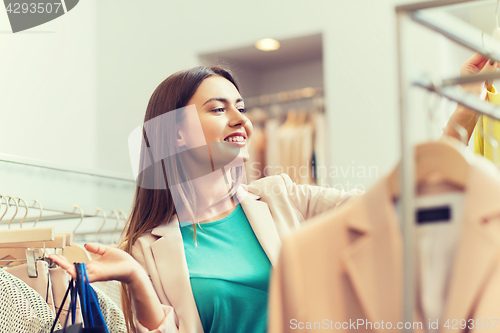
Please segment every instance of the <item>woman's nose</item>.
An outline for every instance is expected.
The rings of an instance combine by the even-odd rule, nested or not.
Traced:
[[[230,118],[229,125],[232,127],[244,125],[248,120],[248,118],[236,108],[232,108],[230,112],[228,112]]]

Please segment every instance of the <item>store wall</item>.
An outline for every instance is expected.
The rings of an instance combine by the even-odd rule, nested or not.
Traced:
[[[97,116],[96,97],[96,62],[95,53],[96,1],[81,1],[73,10],[54,20],[34,28],[13,34],[5,9],[0,9],[0,125],[0,153],[14,155],[83,167],[94,168],[98,166]]]
[[[265,37],[284,38],[323,32],[324,66],[324,81],[328,108],[330,164],[336,167],[337,175],[332,183],[348,187],[348,182],[367,187],[393,167],[399,155],[398,140],[397,85],[394,0],[375,1],[295,1],[284,6],[282,2],[224,2],[172,4],[168,2],[155,4],[155,11],[146,8],[138,8],[133,2],[123,2],[120,8],[121,14],[135,19],[124,21],[121,16],[113,15],[116,6],[104,1],[97,4],[97,53],[99,140],[104,146],[99,151],[99,164],[102,168],[129,171],[125,142],[128,134],[141,122],[149,97],[156,86],[174,71],[197,65],[196,55],[253,44],[255,40]],[[415,58],[435,68],[440,67],[436,52],[429,52],[428,44],[440,42],[431,34],[417,33]],[[269,87],[272,87],[272,73],[269,73]],[[366,172],[357,174],[363,167]],[[416,128],[417,134],[424,131]]]
[[[78,4],[69,14],[25,33],[15,34],[0,34],[0,62],[2,78],[0,82],[0,120],[4,125],[0,135],[1,152],[81,166],[104,169],[131,174],[127,143],[128,134],[142,122],[149,98],[158,84],[173,72],[199,64],[198,55],[252,44],[262,37],[287,38],[323,32],[323,76],[327,106],[330,164],[337,168],[331,184],[369,186],[394,166],[399,156],[398,99],[395,16],[394,10],[395,0],[315,1],[294,0],[285,4],[280,1],[220,1],[158,2],[138,5],[136,1],[121,1],[118,7],[114,1],[89,1]],[[416,68],[440,72],[453,70],[450,60],[442,56],[441,50],[454,53],[453,47],[448,48],[444,40],[420,27],[413,30],[407,40]],[[423,111],[415,120],[413,130],[418,141],[426,138],[425,115]],[[271,71],[264,85],[272,89],[277,74]],[[0,30],[7,31],[6,17],[2,17]],[[469,52],[462,52],[458,58],[467,58]]]

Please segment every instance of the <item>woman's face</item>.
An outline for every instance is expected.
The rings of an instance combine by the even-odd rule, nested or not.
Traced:
[[[180,129],[178,142],[180,146],[184,145],[188,148],[208,144],[210,149],[210,142],[229,142],[233,144],[238,145],[241,151],[240,155],[245,162],[249,159],[248,148],[253,128],[251,123],[245,115],[244,102],[235,86],[228,80],[220,76],[211,76],[202,82],[195,93],[186,105],[195,105],[200,123],[203,131],[204,137],[200,135],[202,133],[189,133],[185,130]],[[184,128],[196,128],[187,124]],[[193,121],[191,116],[187,121]]]

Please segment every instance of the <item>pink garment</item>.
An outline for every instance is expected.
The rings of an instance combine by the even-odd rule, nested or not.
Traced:
[[[71,277],[63,268],[57,267],[49,270],[55,307],[55,312],[59,311],[60,306],[62,302],[70,281]],[[71,295],[69,294],[63,306],[59,319],[61,325],[64,325],[69,309],[70,304],[71,300]],[[82,323],[82,316],[80,310],[80,305],[77,301],[76,312],[76,323]],[[72,324],[70,317],[68,320],[68,325]]]

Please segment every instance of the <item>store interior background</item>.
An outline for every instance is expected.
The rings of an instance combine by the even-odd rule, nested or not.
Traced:
[[[306,56],[255,70],[244,62],[229,65],[241,70],[242,96],[247,97],[284,90],[320,85],[324,87],[329,140],[328,145],[329,166],[344,166],[378,167],[378,177],[359,178],[349,173],[330,182],[361,184],[367,189],[396,165],[400,155],[400,139],[398,97],[398,83],[395,5],[416,1],[374,0],[338,1],[334,0],[246,1],[175,1],[155,2],[83,0],[70,12],[55,20],[23,32],[12,34],[5,11],[0,10],[0,120],[0,153],[46,161],[63,166],[102,170],[125,177],[132,178],[127,142],[130,132],[142,123],[147,104],[152,93],[159,83],[174,72],[201,64],[204,56],[250,47],[261,38],[302,41],[300,51],[308,48],[308,41],[316,45]],[[411,56],[408,60],[414,69],[446,77],[458,75],[460,65],[472,55],[472,51],[462,48],[420,26],[412,25],[407,32],[405,42]],[[107,206],[111,198],[96,190],[97,200],[88,200],[89,192],[81,191],[74,183],[70,189],[65,187],[66,178],[53,176],[49,183],[39,184],[34,175],[26,176],[21,170],[3,167],[14,175],[2,176],[1,187],[10,195],[41,198],[54,203],[68,204],[76,202],[89,206],[100,204]],[[488,33],[495,27],[495,0],[479,7],[464,7],[455,13]],[[417,142],[440,137],[435,125],[429,134],[428,104],[422,102],[422,113],[413,115],[412,139]],[[120,208],[129,211],[134,187],[129,185],[130,190],[120,198]],[[454,106],[447,104],[445,109],[449,111]],[[422,92],[415,92],[424,101]],[[320,52],[314,51],[319,42]]]

